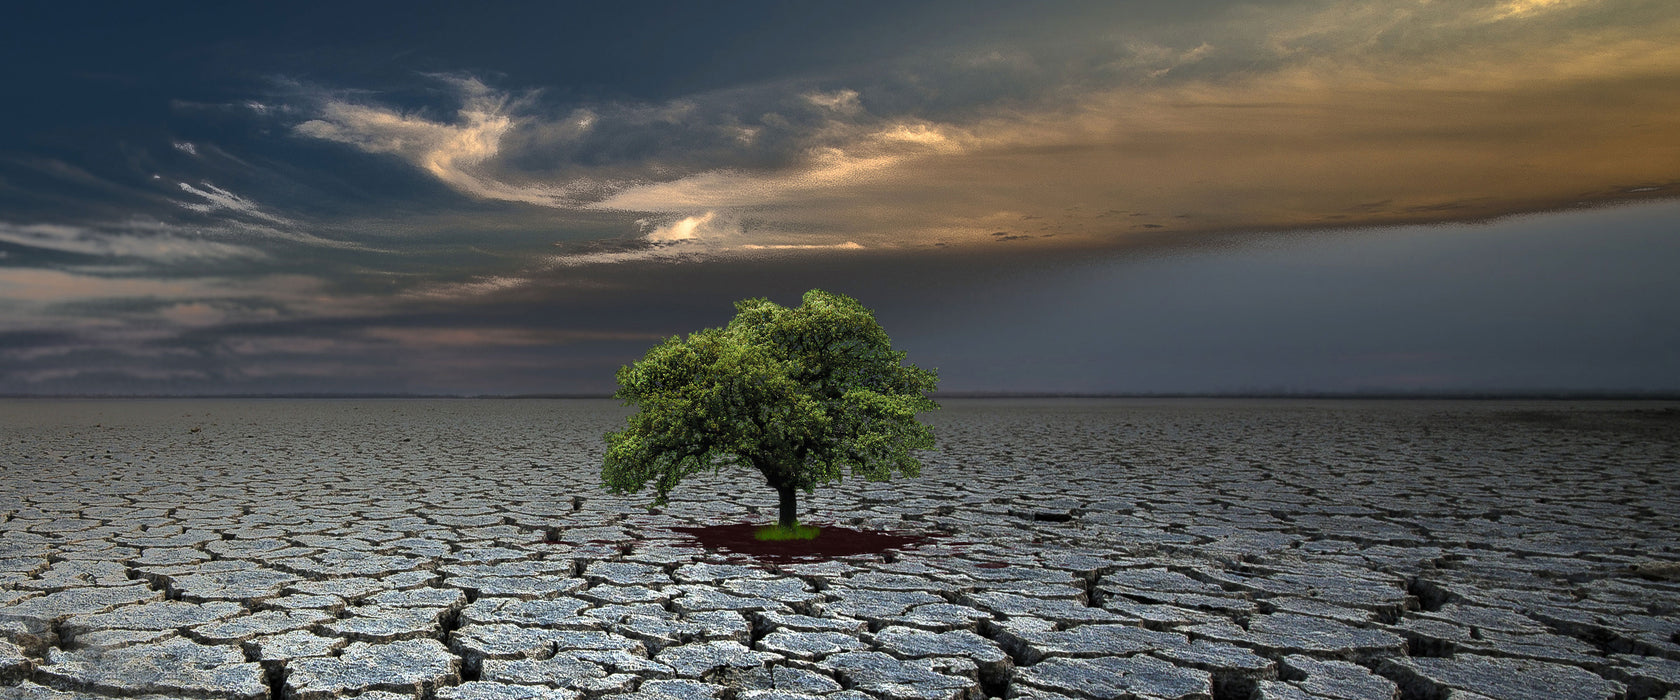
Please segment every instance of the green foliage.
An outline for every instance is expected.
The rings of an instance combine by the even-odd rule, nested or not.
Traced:
[[[761,541],[811,540],[817,538],[821,532],[821,527],[802,525],[796,523],[792,526],[774,525],[762,527],[755,530],[754,539]]]
[[[603,486],[615,493],[637,492],[652,481],[656,504],[664,503],[672,489],[686,476],[731,465],[749,466],[763,474],[768,484],[784,493],[784,520],[790,520],[791,488],[811,492],[816,485],[839,481],[845,472],[874,482],[919,475],[920,463],[911,451],[934,448],[933,432],[914,417],[939,406],[924,395],[937,387],[937,373],[903,364],[905,353],[892,350],[888,336],[865,307],[846,296],[811,289],[797,308],[785,308],[760,297],[736,302],[737,315],[726,327],[705,329],[683,337],[672,337],[650,350],[642,360],[617,371],[618,397],[639,408],[622,431],[606,433],[607,450],[602,472]]]

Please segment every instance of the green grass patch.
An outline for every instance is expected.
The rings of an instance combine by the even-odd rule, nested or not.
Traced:
[[[754,539],[762,541],[811,540],[817,538],[821,531],[821,527],[796,524],[788,527],[773,525],[761,527],[754,532]]]

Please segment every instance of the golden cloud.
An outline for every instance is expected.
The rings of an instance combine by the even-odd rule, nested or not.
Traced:
[[[330,101],[321,118],[301,125],[297,133],[399,155],[466,194],[565,209],[646,213],[661,224],[643,233],[654,244],[706,242],[708,252],[942,245],[1048,243],[1106,244],[1140,232],[1199,232],[1448,222],[1680,193],[1680,41],[1680,5],[1632,0],[1468,0],[1461,2],[1333,2],[1238,8],[1196,30],[1208,36],[1173,48],[1145,36],[1109,38],[1119,46],[1144,47],[1109,80],[1072,79],[1037,104],[983,104],[961,117],[872,116],[867,89],[795,93],[795,100],[819,110],[790,166],[762,169],[648,166],[642,179],[584,179],[512,185],[489,174],[515,119],[502,99],[474,80],[461,82],[465,105],[451,124],[377,108]],[[573,255],[566,264],[676,256],[670,249]],[[658,110],[670,125],[694,117],[699,103],[679,99]],[[610,117],[589,112],[591,124]]]
[[[1332,43],[1338,50],[1293,58],[1266,72],[1212,75],[1173,83],[1147,81],[1089,92],[1057,110],[1004,112],[961,124],[898,125],[857,137],[852,146],[809,158],[804,168],[780,176],[709,173],[624,191],[616,203],[654,208],[666,201],[682,209],[748,209],[786,230],[820,231],[821,242],[858,241],[871,247],[1015,241],[1094,243],[1121,240],[1134,232],[1183,232],[1362,226],[1466,220],[1680,193],[1680,42],[1680,12],[1670,11],[1658,21],[1575,31],[1544,24],[1485,43],[1454,44],[1423,55],[1410,46],[1390,51],[1371,49],[1370,42]],[[1509,20],[1585,4],[1527,2]],[[1457,17],[1463,25],[1484,21],[1485,13]]]

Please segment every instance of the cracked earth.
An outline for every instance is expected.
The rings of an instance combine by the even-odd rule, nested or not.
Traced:
[[[668,506],[649,511],[647,495],[611,496],[597,487],[602,432],[619,427],[627,410],[609,401],[35,401],[0,402],[0,700],[135,698],[739,699],[876,698],[1482,699],[1680,697],[1680,411],[1669,405],[1460,402],[956,401],[927,417],[941,439],[921,478],[882,484],[848,481],[800,498],[806,521],[930,536],[912,547],[826,560],[772,561],[703,549],[678,529],[774,518],[775,493],[743,470],[683,483]]]

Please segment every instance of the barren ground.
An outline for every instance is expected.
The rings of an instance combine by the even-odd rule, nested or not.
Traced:
[[[805,521],[936,535],[919,546],[824,561],[768,561],[704,550],[674,528],[774,519],[774,492],[743,471],[686,482],[666,508],[649,512],[646,495],[609,496],[596,487],[602,433],[623,421],[616,401],[28,401],[0,403],[0,700],[125,697],[282,698],[980,698],[1680,698],[1680,411],[1670,404],[1456,402],[968,400],[927,416],[941,439],[921,478],[882,484],[848,481],[801,500]]]

